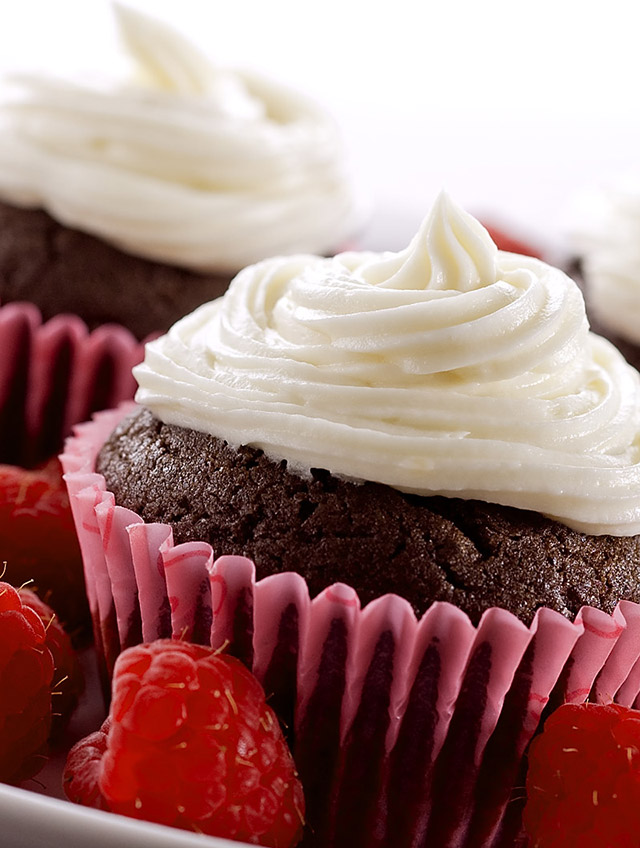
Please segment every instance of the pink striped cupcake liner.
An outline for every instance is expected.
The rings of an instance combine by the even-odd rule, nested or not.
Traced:
[[[2,339],[2,356],[0,360],[0,462],[30,467],[56,454],[74,424],[89,418],[94,411],[114,406],[133,396],[136,386],[130,370],[143,358],[144,348],[123,326],[105,325],[90,333],[81,318],[71,315],[58,315],[43,324],[38,308],[29,303],[11,303],[0,307],[0,335]]]
[[[132,405],[97,414],[92,422],[80,425],[67,444],[62,460],[83,555],[88,594],[106,677],[121,649],[143,640],[173,637],[224,647],[251,668],[262,683],[287,732],[304,786],[307,805],[306,846],[501,848],[517,844],[526,770],[525,752],[545,713],[564,701],[581,702],[590,698],[638,706],[640,689],[640,605],[622,600],[612,615],[584,607],[573,622],[551,609],[540,609],[529,627],[502,608],[489,609],[476,627],[460,609],[448,603],[435,602],[418,621],[407,600],[388,594],[362,608],[355,590],[341,583],[329,587],[312,600],[301,575],[286,572],[256,581],[254,563],[240,556],[216,556],[209,545],[200,541],[175,545],[168,525],[146,523],[134,513],[116,505],[103,477],[95,472],[95,458],[103,442]]]
[[[96,410],[111,407],[133,396],[136,386],[130,369],[143,358],[144,348],[123,326],[105,325],[90,333],[82,320],[75,315],[59,315],[44,323],[37,307],[30,303],[10,303],[0,307],[0,337],[2,341],[0,360],[0,467],[34,468],[56,456],[75,423],[85,420]],[[17,583],[32,579],[40,592],[55,608],[59,617],[79,641],[90,631],[87,606],[82,587],[82,564],[70,514],[61,514],[58,537],[51,557],[43,560],[44,538],[37,530],[25,532],[6,516],[0,523],[0,557],[8,560],[8,579]],[[34,521],[44,517],[43,528],[51,525],[50,504],[45,499],[29,508]],[[61,472],[55,459],[45,472],[52,483]],[[13,482],[22,472],[9,469],[7,478]]]

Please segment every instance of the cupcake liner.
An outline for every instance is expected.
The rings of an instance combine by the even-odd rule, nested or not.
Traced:
[[[143,358],[144,347],[126,330],[118,325],[105,325],[90,333],[82,320],[72,315],[59,315],[44,323],[37,308],[30,303],[11,303],[0,307],[0,334],[3,340],[3,354],[0,360],[0,462],[30,467],[55,454],[75,423],[88,419],[94,411],[113,406],[134,395],[135,385],[130,369]]]
[[[612,615],[584,607],[573,622],[553,610],[539,609],[529,628],[504,609],[488,609],[477,627],[453,604],[435,602],[418,621],[406,600],[389,594],[361,608],[357,593],[348,586],[336,583],[311,600],[303,577],[286,572],[256,581],[254,564],[244,557],[215,557],[208,543],[194,542],[175,545],[169,526],[144,523],[137,515],[116,505],[101,476],[94,472],[95,456],[110,432],[133,405],[124,405],[78,427],[62,458],[83,554],[89,598],[108,674],[119,651],[136,640],[172,636],[223,647],[243,660],[260,679],[286,730],[305,789],[308,825],[303,845],[332,846],[512,846],[519,830],[526,769],[525,752],[545,713],[562,701],[600,700],[636,704],[640,685],[640,605],[622,600]]]
[[[79,643],[90,631],[87,605],[82,584],[82,564],[76,536],[61,485],[60,472],[55,456],[75,423],[86,419],[97,409],[111,406],[134,395],[135,383],[131,373],[132,366],[143,358],[144,348],[121,326],[103,326],[91,333],[76,315],[59,315],[44,323],[35,304],[15,302],[0,306],[0,335],[2,342],[0,361],[0,470],[10,486],[25,473],[24,482],[29,488],[29,511],[15,522],[10,512],[11,497],[4,491],[5,506],[0,522],[0,547],[8,564],[8,578],[17,585],[31,580],[42,597],[55,608],[60,619]],[[23,471],[38,468],[34,477]],[[37,467],[46,462],[46,470]]]

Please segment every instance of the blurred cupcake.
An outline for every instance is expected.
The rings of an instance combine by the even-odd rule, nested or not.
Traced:
[[[305,845],[412,845],[512,846],[520,828],[520,807],[511,792],[524,781],[524,753],[546,704],[612,697],[632,705],[640,688],[640,452],[640,377],[608,342],[589,333],[580,291],[563,273],[535,259],[500,252],[480,225],[442,196],[408,248],[398,254],[344,253],[332,259],[301,255],[263,261],[239,274],[224,298],[197,310],[147,347],[145,362],[136,369],[142,411],[129,408],[103,413],[68,442],[63,461],[83,553],[96,632],[108,669],[122,646],[171,634],[224,646],[254,669],[287,726],[305,790],[309,823]]]
[[[131,367],[142,359],[140,340],[222,293],[237,269],[269,254],[305,250],[329,252],[341,245],[359,223],[359,212],[347,172],[339,133],[329,117],[308,98],[253,74],[220,69],[171,28],[126,7],[114,6],[121,36],[131,55],[126,77],[86,83],[26,74],[6,80],[0,101],[0,324],[3,340],[0,375],[0,463],[32,468],[56,454],[73,424],[134,394]],[[17,530],[11,514],[0,525],[0,561],[11,553],[10,574],[15,583],[33,577],[42,585],[43,569],[32,570],[45,541]],[[75,575],[80,575],[78,548],[71,538],[59,557],[75,550]],[[73,588],[67,580],[55,588],[55,595],[69,596]],[[53,588],[48,578],[42,587],[47,593]],[[17,469],[6,472],[14,480]]]
[[[360,212],[346,167],[345,154],[337,128],[326,113],[307,97],[255,74],[220,68],[171,27],[121,5],[114,5],[120,36],[131,57],[126,76],[98,80],[93,84],[36,75],[20,75],[9,79],[0,108],[0,201],[0,301],[35,301],[45,318],[64,311],[79,315],[91,328],[107,322],[121,323],[141,339],[152,332],[166,330],[176,319],[223,292],[234,274],[246,265],[270,255],[306,251],[329,253],[342,246],[360,222]]]
[[[624,175],[583,193],[576,199],[568,213],[571,247],[577,259],[576,272],[584,283],[588,314],[593,330],[609,339],[617,346],[632,365],[640,369],[640,174]]]

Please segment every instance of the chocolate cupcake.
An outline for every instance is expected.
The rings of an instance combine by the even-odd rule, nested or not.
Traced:
[[[587,603],[611,612],[620,598],[640,599],[640,490],[628,484],[638,459],[633,443],[640,418],[639,379],[611,346],[589,333],[579,290],[565,275],[538,261],[498,251],[480,226],[442,197],[409,248],[398,255],[343,254],[331,260],[303,257],[268,260],[241,272],[225,299],[206,305],[147,348],[146,362],[135,370],[145,411],[119,428],[100,454],[98,467],[119,504],[172,527],[176,542],[205,539],[217,553],[250,556],[260,576],[289,569],[303,574],[313,594],[336,580],[348,581],[365,601],[391,590],[403,595],[420,614],[435,600],[453,601],[477,621],[485,609],[502,605],[529,623],[538,607],[550,607],[572,617]]]
[[[0,370],[0,462],[31,469],[55,455],[74,424],[133,395],[132,366],[142,358],[141,339],[164,330],[195,307],[222,294],[237,269],[271,253],[307,250],[326,252],[336,249],[358,224],[360,214],[346,168],[340,137],[331,119],[307,98],[257,75],[216,68],[205,55],[169,27],[118,4],[113,8],[130,59],[124,76],[81,82],[31,74],[8,78],[0,96],[0,320],[4,339]],[[45,540],[0,523],[0,558],[11,553],[10,574],[17,583],[34,578],[47,596],[68,598],[76,593],[69,580],[54,580],[68,569],[36,567]],[[78,593],[74,606],[84,597],[79,553],[73,534],[58,556],[72,562]],[[16,469],[0,475],[0,500],[11,497],[1,481]],[[69,621],[69,604],[60,610]]]
[[[574,200],[571,211],[567,212],[570,245],[575,258],[571,272],[584,288],[588,316],[592,329],[612,341],[633,367],[640,368],[640,250],[639,246],[640,196],[640,178],[637,173],[625,175],[584,192]]]
[[[170,635],[225,648],[254,669],[286,726],[305,791],[309,824],[303,845],[413,846],[419,844],[512,848],[519,831],[527,747],[546,708],[587,698],[637,704],[640,691],[640,604],[640,574],[638,553],[640,377],[608,342],[589,332],[580,291],[568,277],[540,261],[498,251],[482,227],[442,196],[408,249],[397,254],[342,254],[332,259],[299,256],[262,261],[239,274],[224,297],[178,322],[166,336],[148,344],[144,363],[136,369],[143,412],[128,407],[102,414],[69,441],[63,460],[83,554],[96,632],[108,672],[119,650],[138,641]]]
[[[32,75],[15,76],[8,81],[10,93],[0,105],[3,126],[0,148],[0,301],[32,300],[47,317],[64,311],[78,314],[91,326],[114,321],[131,329],[138,338],[167,329],[176,319],[223,292],[233,275],[247,264],[272,254],[305,251],[329,252],[338,248],[358,224],[360,212],[346,168],[344,152],[337,129],[322,109],[304,96],[254,74],[218,68],[203,53],[167,25],[118,4],[114,8],[122,40],[132,58],[126,76],[92,84]]]

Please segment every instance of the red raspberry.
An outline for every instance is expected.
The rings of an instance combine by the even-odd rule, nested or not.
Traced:
[[[64,778],[67,795],[72,800],[97,806],[100,802],[95,792],[96,781],[105,807],[115,812],[217,836],[278,848],[297,844],[302,832],[303,797],[294,764],[272,710],[266,704],[264,692],[255,678],[234,658],[223,656],[209,648],[175,641],[159,641],[127,649],[118,659],[114,670],[112,703],[104,756],[100,736],[95,734],[77,744],[70,753]]]
[[[552,714],[545,724],[543,733],[535,739],[530,748],[527,787],[528,800],[524,813],[524,824],[534,848],[567,848],[574,845],[583,848],[639,848],[640,839],[640,712],[612,704],[606,705],[584,704],[562,706]]]
[[[99,730],[80,740],[70,751],[68,755],[63,778],[63,787],[70,800],[83,805],[109,811],[109,805],[100,790],[99,781],[102,760],[106,751],[108,736],[112,720],[108,717]]]
[[[536,258],[541,258],[541,252],[538,248],[523,241],[497,226],[483,222],[483,226],[487,229],[492,239],[500,250],[508,252],[515,253]]]
[[[16,784],[38,772],[46,758],[42,755],[45,750],[51,723],[51,686],[54,670],[53,658],[46,644],[45,627],[36,612],[22,603],[19,593],[7,583],[0,582],[0,781]]]
[[[81,557],[66,490],[58,460],[53,459],[40,468],[29,470],[9,465],[0,465],[0,560],[8,563],[8,575],[13,585],[21,585],[33,580],[39,592],[56,612],[63,623],[69,626],[70,632],[89,623]]]
[[[55,669],[53,681],[52,705],[53,709],[51,737],[59,737],[66,726],[77,705],[84,688],[84,679],[80,665],[69,636],[59,622],[53,610],[33,592],[22,587],[19,592],[23,604],[34,610],[40,617],[45,627],[46,637],[46,644],[52,654]]]

